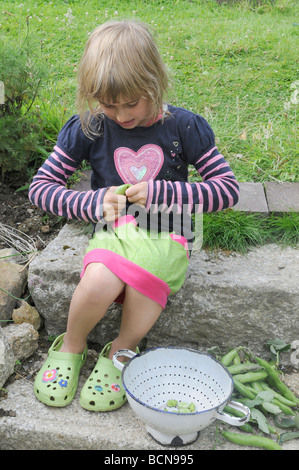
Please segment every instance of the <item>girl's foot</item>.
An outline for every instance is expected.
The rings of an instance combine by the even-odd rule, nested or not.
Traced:
[[[83,388],[80,397],[80,403],[83,408],[92,411],[110,411],[122,407],[126,401],[126,393],[121,380],[121,371],[115,367],[112,361],[109,357],[111,356],[110,352],[112,347],[112,341],[104,347],[94,368]]]
[[[49,350],[47,359],[35,378],[34,387],[34,392],[37,399],[48,406],[61,407],[68,405],[73,399],[77,390],[79,374],[82,367],[86,360],[87,354],[87,346],[82,353],[78,354],[67,352],[61,352],[64,336],[64,334],[56,338]]]

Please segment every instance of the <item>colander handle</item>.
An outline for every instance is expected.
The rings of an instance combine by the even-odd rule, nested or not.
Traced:
[[[125,356],[129,358],[133,358],[137,353],[127,349],[122,349],[115,352],[112,359],[113,361],[114,366],[118,368],[120,370],[122,370],[125,364],[125,363],[120,362],[117,358],[121,356]]]
[[[246,406],[238,402],[232,401],[230,401],[225,404],[243,413],[245,415],[241,417],[234,417],[220,411],[218,411],[216,415],[216,419],[218,419],[227,423],[234,426],[241,426],[247,422],[249,420],[250,416],[250,409]]]

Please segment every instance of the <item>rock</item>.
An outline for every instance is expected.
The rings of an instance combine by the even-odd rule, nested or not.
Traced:
[[[2,261],[6,262],[10,262],[20,264],[24,261],[24,256],[19,253],[18,251],[13,248],[5,248],[0,250],[0,264]]]
[[[34,304],[41,316],[44,318],[46,331],[51,334],[57,334],[65,331],[70,301],[74,290],[80,279],[80,275],[82,268],[82,262],[88,241],[88,236],[83,234],[81,230],[74,224],[66,224],[61,230],[56,238],[51,242],[47,246],[29,265],[28,284]]]
[[[23,323],[15,326],[14,324],[8,326],[3,329],[4,334],[7,339],[14,356],[15,360],[19,360],[21,361],[30,357],[38,348],[38,340],[39,336],[37,332],[31,324],[27,323]]]
[[[33,325],[36,330],[40,330],[39,329],[41,325],[41,318],[36,308],[30,305],[26,302],[26,301],[22,300],[17,303],[17,308],[13,310],[12,319],[13,319],[15,324],[28,323]]]
[[[5,328],[0,325],[0,389],[4,385],[7,380],[14,371],[15,360],[14,355],[9,342],[4,332]]]
[[[224,351],[238,345],[249,346],[256,354],[265,354],[264,344],[277,337],[289,343],[299,338],[299,324],[298,320],[299,304],[299,249],[281,248],[275,245],[268,245],[251,250],[247,255],[212,253],[197,250],[193,254],[185,283],[181,291],[169,298],[167,306],[156,323],[147,336],[147,347],[163,345],[176,345],[205,350],[216,345]],[[32,262],[29,269],[29,285],[34,285],[32,296],[36,307],[45,320],[45,327],[48,334],[59,334],[65,331],[69,306],[73,292],[80,279],[83,258],[89,238],[74,224],[67,224],[60,232],[57,238],[50,243]],[[119,330],[121,310],[119,305],[113,304],[102,321],[98,324],[90,335],[90,340],[103,345],[115,337]]]
[[[0,260],[0,287],[2,288],[0,291],[0,320],[6,320],[10,319],[14,308],[18,300],[15,297],[19,298],[24,291],[25,286],[27,282],[27,269],[20,265],[10,262],[5,262]]]

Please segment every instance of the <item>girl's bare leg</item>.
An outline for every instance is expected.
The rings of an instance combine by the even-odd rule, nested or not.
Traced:
[[[70,307],[67,326],[67,331],[64,339],[64,343],[60,350],[61,352],[82,353],[86,345],[88,335],[95,326],[104,316],[108,308],[122,291],[124,287],[124,283],[104,265],[100,263],[90,263],[87,267],[85,272],[73,295]]]
[[[121,325],[118,337],[114,341],[113,340],[109,355],[110,360],[115,352],[120,349],[128,349],[135,351],[137,346],[155,323],[161,314],[162,309],[161,305],[150,299],[130,286],[126,285],[125,292],[125,298],[123,306]]]
[[[64,343],[60,351],[63,352],[82,353],[86,345],[88,335],[100,320],[104,317],[108,308],[123,290],[125,287],[125,298],[123,306],[121,324],[118,337],[114,339],[109,355],[110,360],[117,349],[130,349],[134,351],[140,342],[155,323],[161,314],[162,309],[161,305],[153,301],[130,286],[126,285],[104,265],[100,263],[92,263],[86,267],[85,273],[75,291],[70,306],[66,334],[64,338]]]

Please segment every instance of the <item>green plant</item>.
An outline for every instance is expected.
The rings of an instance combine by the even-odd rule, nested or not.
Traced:
[[[255,357],[255,361],[265,369],[274,385],[283,396],[288,399],[295,402],[297,404],[299,404],[299,400],[294,394],[287,386],[284,382],[282,382],[277,371],[273,369],[271,365],[266,361],[265,360],[258,357]]]
[[[243,253],[246,253],[251,247],[263,245],[267,243],[275,243],[284,247],[288,246],[295,247],[299,246],[299,214],[294,212],[279,214],[272,214],[264,215],[257,213],[245,213],[241,211],[236,211],[232,209],[228,209],[221,212],[203,214],[203,247],[211,249],[221,249]]]
[[[283,216],[278,216],[274,214],[270,214],[268,219],[267,224],[271,233],[272,238],[278,243],[283,246],[290,246],[294,247],[298,246],[299,242],[299,214],[294,212],[290,212],[282,215]]]
[[[16,172],[24,170],[26,167],[26,163],[30,158],[36,147],[36,145],[39,140],[39,136],[38,129],[35,124],[30,118],[26,118],[13,116],[5,116],[0,119],[0,132],[1,136],[0,147],[0,167],[3,179],[5,172]]]
[[[212,249],[218,248],[245,253],[249,247],[262,245],[269,240],[269,231],[266,226],[265,217],[255,214],[245,214],[240,211],[235,211],[231,209],[220,212],[204,214],[203,219],[203,246]]]
[[[1,81],[4,85],[4,103],[0,104],[0,132],[1,136],[0,147],[0,168],[3,177],[6,172],[15,172],[24,170],[28,164],[33,152],[35,152],[37,146],[41,141],[39,126],[34,116],[33,109],[33,105],[38,95],[42,81],[46,77],[45,67],[32,58],[32,51],[28,51],[28,39],[26,36],[26,41],[19,47],[6,42],[0,51],[0,77]]]

